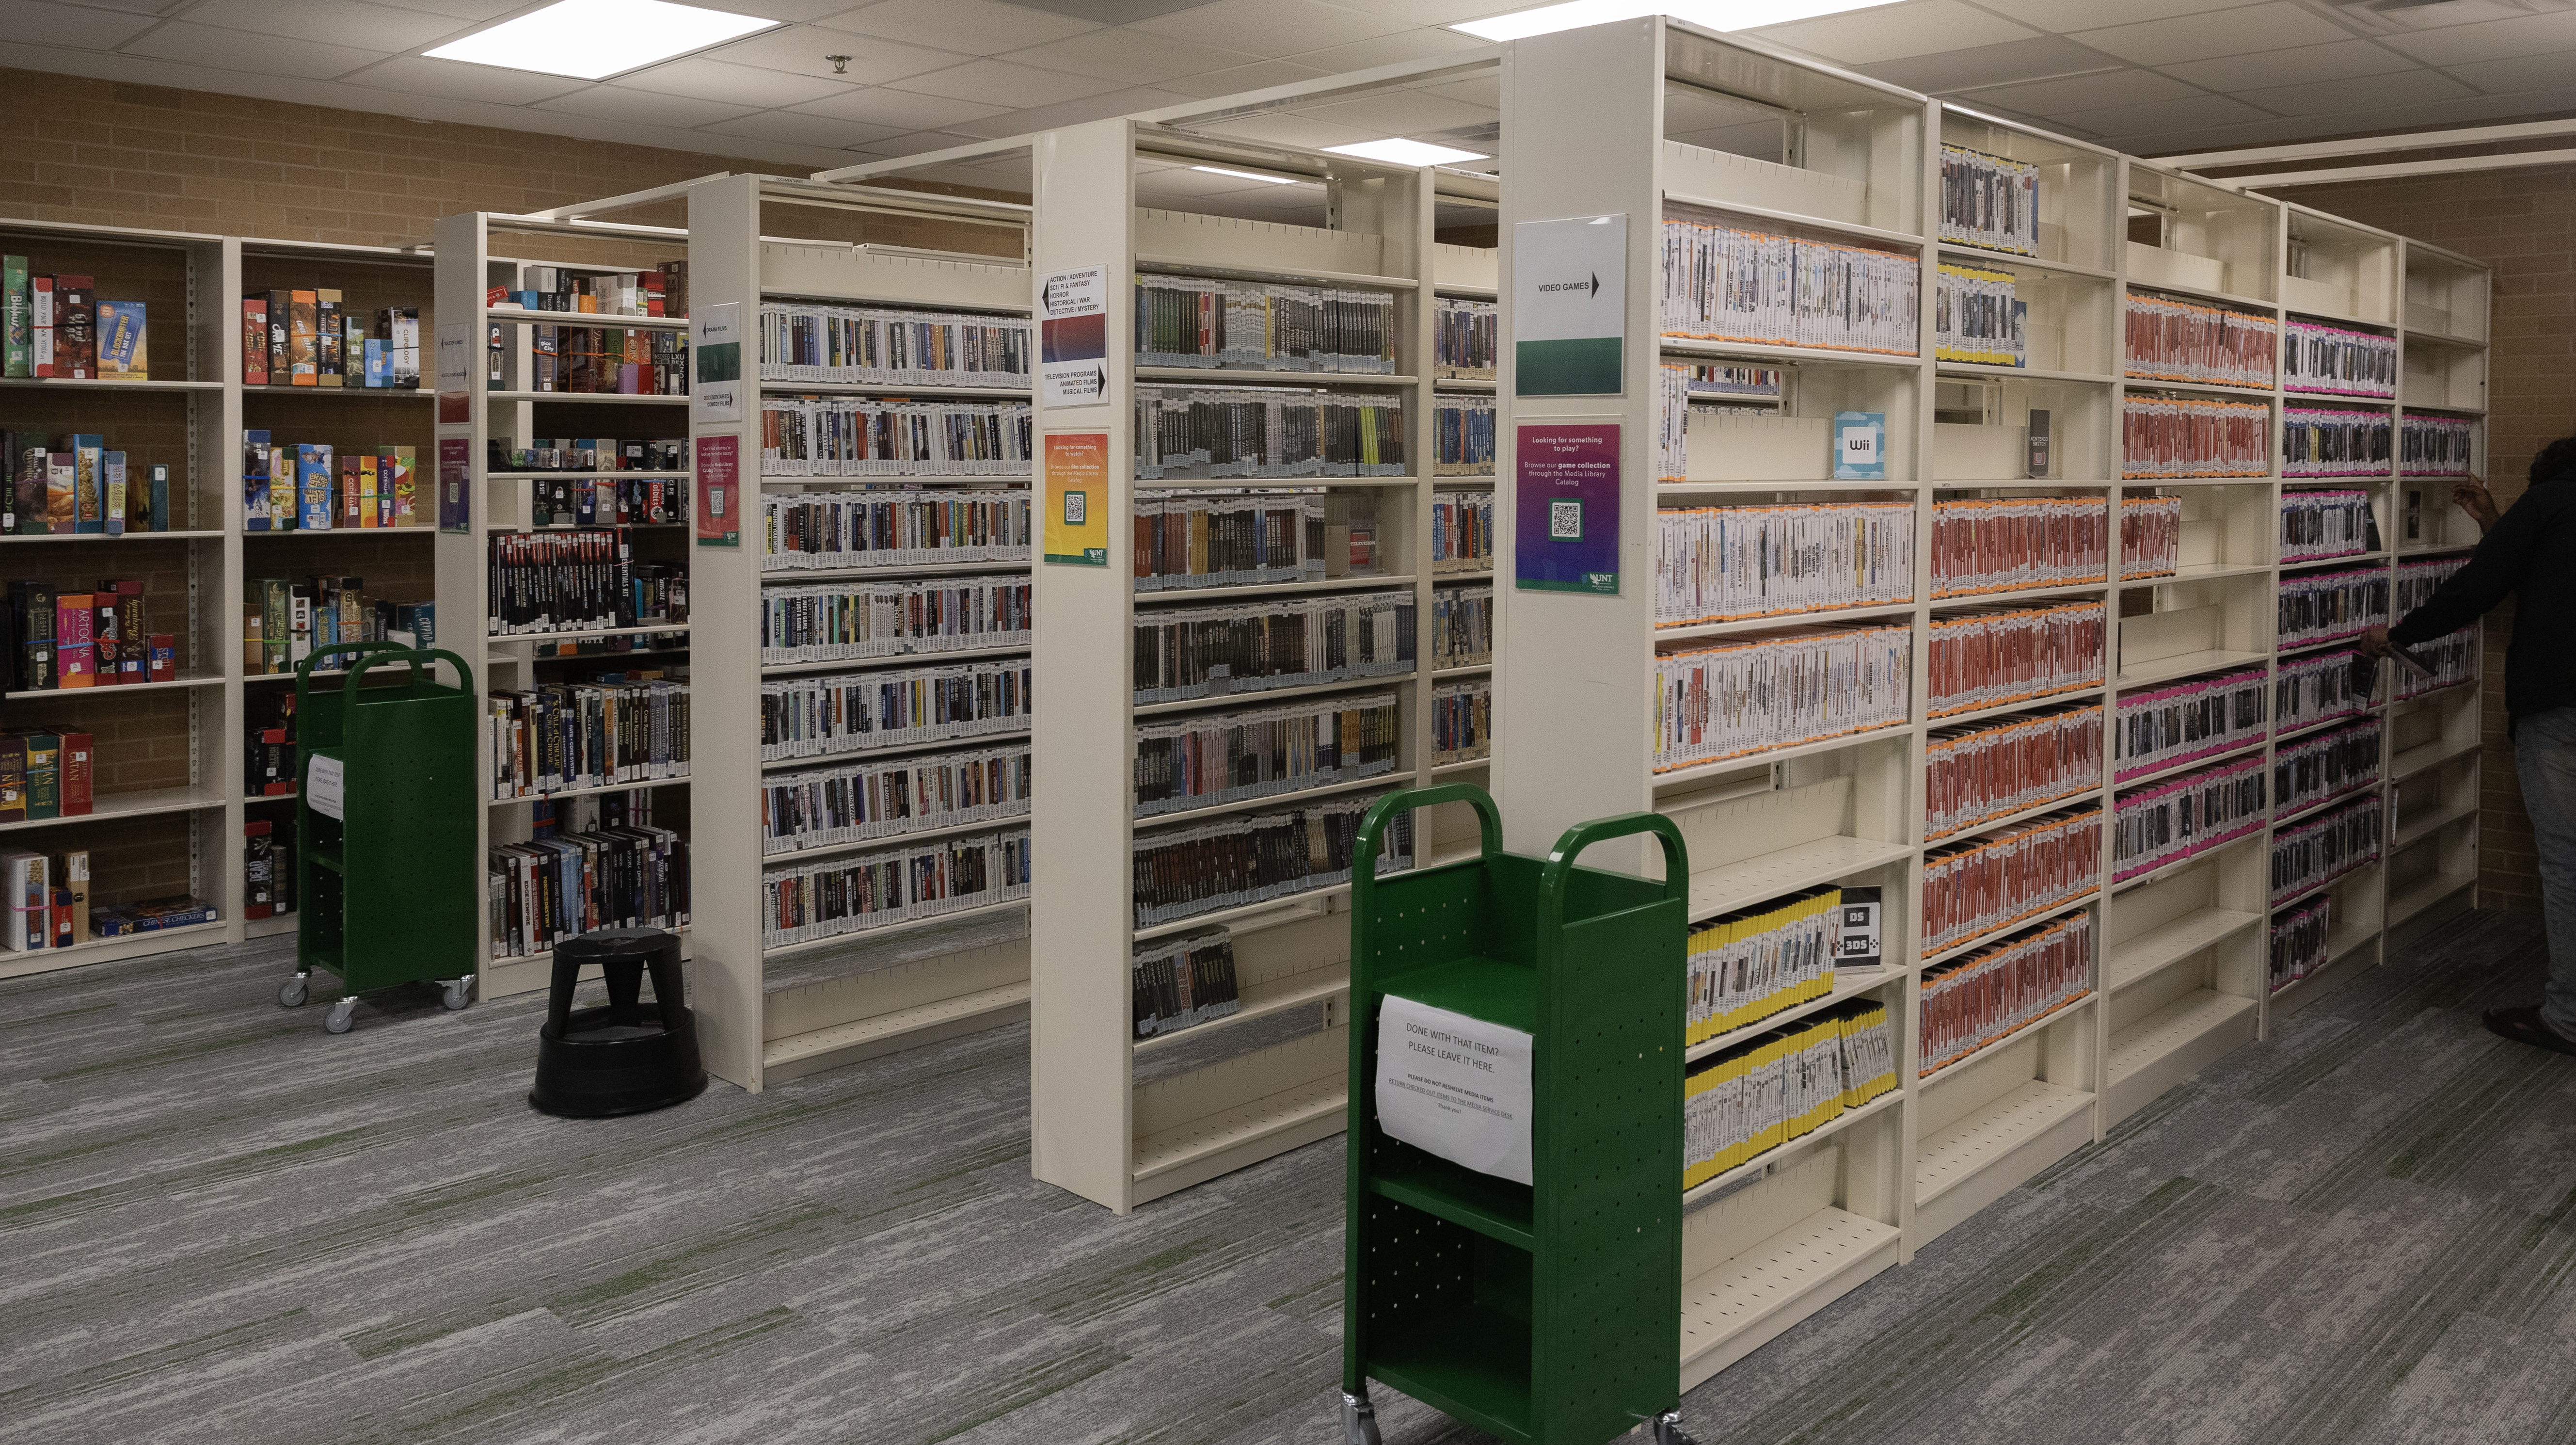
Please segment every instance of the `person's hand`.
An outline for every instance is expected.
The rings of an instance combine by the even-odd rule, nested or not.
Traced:
[[[2481,481],[2470,480],[2455,483],[2452,489],[2452,500],[2477,522],[2482,532],[2492,527],[2500,519],[2500,511],[2489,489]]]
[[[2356,649],[2369,657],[2381,659],[2393,657],[2397,650],[2390,638],[2388,626],[2378,625],[2370,628],[2355,641]]]

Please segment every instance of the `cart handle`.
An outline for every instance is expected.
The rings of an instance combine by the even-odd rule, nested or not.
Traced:
[[[385,640],[330,644],[315,648],[303,660],[296,664],[295,672],[299,694],[307,691],[313,670],[325,659],[343,653],[363,653],[405,650],[401,643]]]
[[[1354,842],[1352,857],[1352,883],[1355,909],[1361,905],[1375,881],[1375,866],[1382,832],[1397,813],[1453,801],[1467,801],[1479,815],[1482,857],[1489,859],[1502,852],[1501,825],[1497,806],[1485,790],[1470,784],[1454,783],[1424,788],[1403,789],[1383,796],[1366,814]],[[1422,840],[1416,839],[1418,865]]]
[[[363,658],[348,670],[342,689],[352,705],[356,704],[363,674],[377,665],[390,662],[409,665],[411,671],[411,682],[418,685],[422,662],[444,659],[458,671],[461,691],[471,693],[473,689],[473,674],[464,660],[454,653],[443,649],[407,649],[398,644],[365,644],[369,646],[393,648],[393,655],[383,653]]]
[[[1657,812],[1641,811],[1578,823],[1563,832],[1544,864],[1539,886],[1539,926],[1542,939],[1554,939],[1562,924],[1565,892],[1578,856],[1592,845],[1645,832],[1653,832],[1662,846],[1665,864],[1664,888],[1667,901],[1686,904],[1690,888],[1685,845],[1677,826],[1667,817]]]

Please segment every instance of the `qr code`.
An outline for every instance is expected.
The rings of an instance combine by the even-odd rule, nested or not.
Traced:
[[[1582,504],[1578,501],[1554,501],[1550,503],[1549,532],[1550,539],[1580,539],[1582,535]]]

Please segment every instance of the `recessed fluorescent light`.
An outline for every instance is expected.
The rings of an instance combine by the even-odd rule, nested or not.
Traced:
[[[1717,31],[1738,31],[1890,4],[1897,0],[1664,0],[1643,4],[1630,0],[1565,0],[1561,3],[1450,25],[1452,29],[1497,42],[1660,13]]]
[[[1199,172],[1274,184],[1297,184],[1300,178],[1265,174],[1216,166],[1194,165],[1190,169]]]
[[[1462,161],[1488,158],[1485,154],[1400,138],[1391,138],[1363,143],[1325,147],[1327,152],[1401,165],[1420,166],[1450,164]]]
[[[595,80],[778,26],[778,21],[659,0],[560,0],[553,4],[423,53],[429,57]]]

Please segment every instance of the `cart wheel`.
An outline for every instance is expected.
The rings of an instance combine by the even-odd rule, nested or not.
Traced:
[[[1345,1445],[1381,1445],[1381,1438],[1374,1416],[1373,1405],[1364,1392],[1356,1395],[1346,1392],[1341,1397],[1341,1420],[1345,1437]]]
[[[308,1001],[307,979],[301,974],[290,977],[277,991],[278,1004],[286,1008],[297,1008]]]
[[[450,1011],[459,1011],[468,1007],[472,1001],[473,980],[470,976],[449,981],[444,986],[442,1001],[445,1008]]]
[[[325,1031],[335,1035],[348,1033],[351,1029],[357,1000],[354,996],[345,996],[334,1005],[324,1022]]]
[[[1682,1429],[1679,1411],[1667,1411],[1654,1421],[1653,1432],[1656,1445],[1696,1445],[1695,1439]]]

